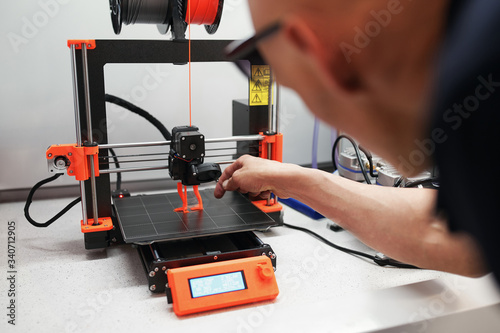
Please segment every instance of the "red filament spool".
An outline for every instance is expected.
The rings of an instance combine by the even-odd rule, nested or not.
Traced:
[[[191,6],[190,10],[186,10],[186,16],[185,21],[192,24],[203,25],[212,25],[215,23],[219,9],[219,4],[222,8],[222,0],[188,0],[187,4],[188,8]],[[191,17],[189,17],[189,13],[191,13]]]

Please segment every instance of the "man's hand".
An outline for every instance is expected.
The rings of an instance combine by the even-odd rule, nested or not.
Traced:
[[[280,181],[285,176],[291,175],[285,173],[287,170],[295,167],[289,165],[280,163],[275,161],[268,160],[245,155],[226,168],[217,183],[214,193],[216,198],[221,198],[226,191],[238,191],[242,193],[247,193],[252,197],[268,198],[270,191],[283,198],[287,198],[286,186],[281,186]]]

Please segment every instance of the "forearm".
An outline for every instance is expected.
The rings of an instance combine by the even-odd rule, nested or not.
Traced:
[[[436,191],[425,189],[406,189],[364,185],[320,171],[288,165],[284,167],[286,171],[279,175],[275,175],[274,186],[276,190],[301,201],[313,208],[351,232],[367,245],[395,259],[424,268],[446,271],[469,276],[476,276],[486,273],[480,252],[468,235],[449,232],[444,221],[439,220],[434,213]]]

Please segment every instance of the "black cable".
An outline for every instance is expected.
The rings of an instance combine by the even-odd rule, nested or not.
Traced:
[[[400,262],[391,258],[379,256],[380,255],[372,255],[362,252],[351,249],[346,248],[333,243],[316,233],[306,228],[296,226],[285,223],[282,224],[289,228],[301,231],[306,233],[318,239],[324,243],[338,250],[348,254],[365,258],[371,260],[380,266],[391,266],[401,268],[419,269],[418,267]]]
[[[385,266],[392,266],[397,268],[416,269],[420,269],[419,267],[412,265],[403,263],[394,259],[383,256],[376,255],[374,261],[376,263],[380,266],[384,267]]]
[[[334,170],[337,170],[337,166],[336,162],[335,153],[338,145],[341,139],[346,139],[351,142],[354,148],[359,165],[360,165],[361,171],[365,180],[367,184],[372,184],[369,178],[363,162],[362,160],[360,151],[357,144],[356,143],[353,139],[345,135],[341,135],[339,136],[338,136],[333,145],[332,150],[332,161]]]
[[[438,182],[438,178],[426,178],[428,179],[417,180],[412,182],[406,183],[404,187],[407,188],[417,187],[420,185],[432,184],[432,187],[437,187],[433,184]]]
[[[68,211],[74,206],[81,201],[81,198],[77,198],[66,206],[66,207],[45,223],[39,223],[32,219],[29,213],[29,209],[33,199],[35,192],[42,186],[55,180],[60,177],[64,173],[58,173],[58,174],[43,180],[37,183],[30,191],[25,204],[24,211],[26,219],[35,227],[47,227],[58,219]]]
[[[117,105],[126,109],[146,119],[147,120],[160,131],[165,140],[169,141],[172,139],[171,134],[163,124],[156,118],[148,112],[141,108],[123,99],[113,95],[107,94],[105,96],[105,101]],[[116,190],[121,190],[121,181],[122,177],[121,172],[117,172]],[[116,168],[119,168],[119,163],[115,153],[111,148],[110,152],[113,158]]]
[[[396,181],[394,185],[392,186],[395,187],[399,187],[403,181],[404,179],[403,175],[402,177],[401,175]]]
[[[115,166],[118,170],[120,167],[120,165],[117,156],[112,148],[110,148],[109,151],[114,161]],[[121,172],[119,172],[117,173],[116,186],[116,191],[118,191],[121,189],[121,185],[122,177]]]
[[[370,176],[375,178],[379,176],[378,175],[374,173],[374,168],[372,155],[369,151],[365,149],[361,146],[359,146],[359,148],[366,156],[368,160],[370,169],[369,172]]]
[[[425,185],[429,184],[434,188],[438,188],[439,186],[435,184],[439,182],[439,178],[435,177],[436,178],[428,178],[420,180],[418,180],[410,182],[406,182],[403,187],[406,188],[410,188],[417,187],[420,185]],[[399,187],[405,178],[406,177],[400,176],[395,183],[393,187]]]
[[[170,141],[172,137],[170,132],[166,128],[159,120],[146,111],[139,107],[123,99],[113,95],[107,94],[105,96],[105,101],[122,107],[136,114],[141,116],[147,120],[157,128],[162,134],[166,141]]]
[[[47,227],[58,219],[79,202],[82,200],[78,198],[73,201],[57,214],[46,222],[44,223],[39,223],[32,219],[29,213],[29,209],[33,199],[33,196],[40,187],[55,180],[64,174],[60,173],[43,180],[36,184],[30,191],[24,208],[25,216],[30,223],[36,227]],[[141,116],[147,120],[157,128],[162,134],[164,138],[168,141],[172,138],[170,133],[160,121],[146,111],[123,99],[112,95],[106,94],[105,97],[106,102],[113,103]],[[116,168],[120,168],[118,159],[113,149],[108,149],[114,161]],[[116,187],[118,191],[121,189],[121,182],[122,180],[120,171],[117,175]]]
[[[285,223],[283,223],[283,225],[289,228],[301,231],[307,233],[323,242],[328,245],[336,249],[341,251],[352,255],[356,255],[372,260],[376,257],[365,253],[350,249],[337,245],[333,243],[316,233],[308,229],[292,225]]]

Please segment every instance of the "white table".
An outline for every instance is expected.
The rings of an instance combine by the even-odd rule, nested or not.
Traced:
[[[48,228],[39,229],[30,225],[23,216],[23,203],[0,204],[0,241],[2,250],[1,262],[2,272],[7,275],[7,221],[16,221],[16,327],[7,324],[9,282],[6,277],[1,277],[0,306],[3,310],[0,326],[0,332],[144,332],[152,331],[179,332],[359,332],[387,330],[391,332],[487,332],[500,332],[500,294],[491,275],[476,280],[434,271],[385,268],[330,248],[307,234],[283,227],[275,228],[267,233],[257,233],[262,240],[271,245],[278,256],[276,276],[281,293],[275,301],[242,306],[179,318],[173,312],[165,297],[150,293],[137,251],[128,245],[115,246],[104,250],[85,251],[79,224],[82,210],[77,206]],[[374,253],[346,231],[336,233],[326,228],[326,220],[314,221],[289,208],[285,208],[285,222],[309,228],[339,245]],[[59,200],[34,201],[31,211],[37,220],[45,221],[72,199]]]

